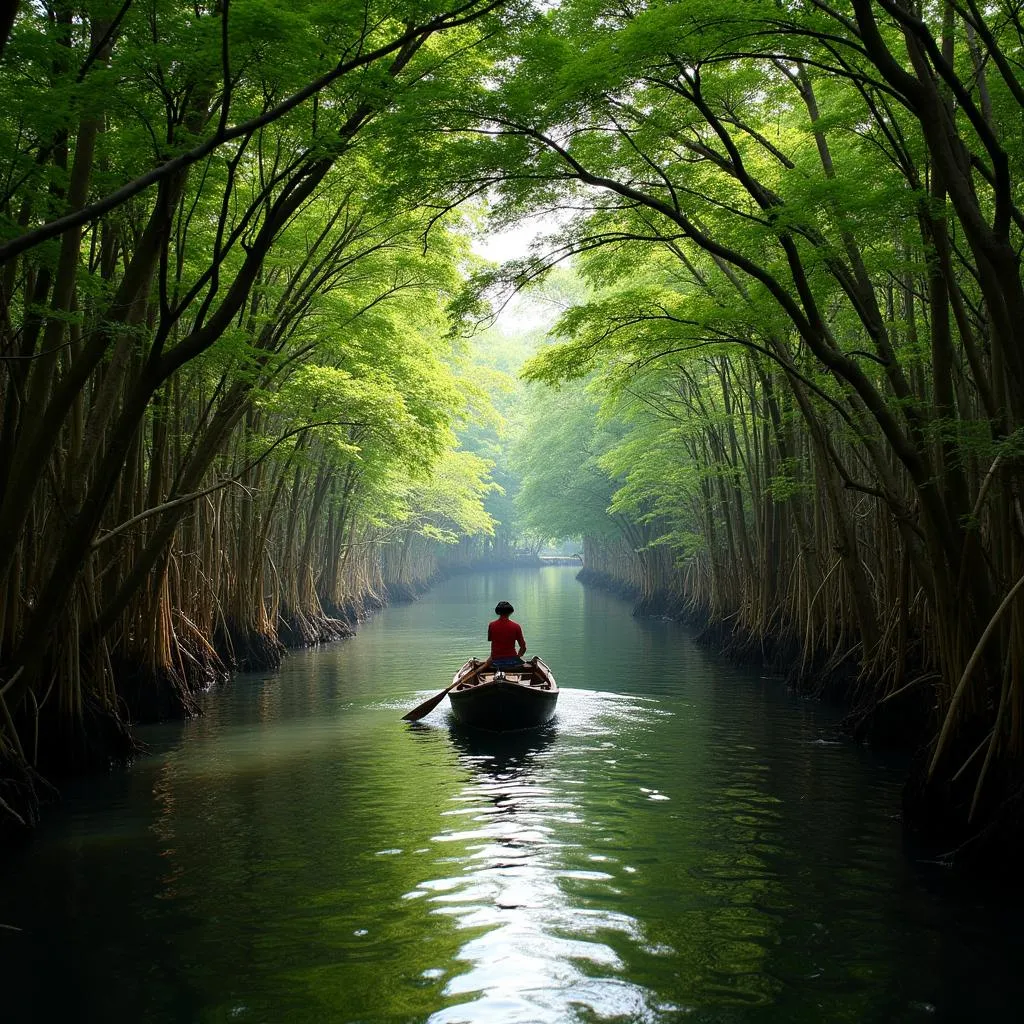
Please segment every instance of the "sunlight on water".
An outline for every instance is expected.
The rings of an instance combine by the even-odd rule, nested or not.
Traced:
[[[208,694],[203,718],[143,731],[153,753],[129,769],[76,787],[29,848],[5,862],[0,902],[0,932],[0,966],[10,977],[4,1021],[313,1024],[557,1024],[706,1022],[996,1020],[1024,990],[1016,965],[1024,948],[1013,906],[963,898],[906,858],[897,819],[902,768],[840,739],[833,712],[789,696],[779,682],[717,661],[672,622],[632,619],[624,602],[580,587],[569,569],[452,578],[417,604],[385,610],[345,643],[292,655],[280,672],[240,677]],[[447,701],[418,726],[400,722],[400,715],[444,687],[465,658],[482,652],[489,608],[506,596],[514,601],[531,650],[548,660],[563,688],[555,720],[542,730],[498,737],[457,728],[447,717]]]
[[[458,1004],[431,1015],[432,1024],[483,1021],[559,1022],[573,1020],[585,1009],[605,1020],[664,1020],[668,1007],[659,1004],[656,996],[625,978],[625,964],[607,938],[649,949],[638,920],[626,913],[588,904],[622,891],[616,887],[616,858],[594,853],[584,855],[598,870],[573,869],[581,854],[580,833],[589,827],[583,793],[587,775],[571,757],[561,758],[551,749],[558,731],[572,729],[576,735],[609,736],[644,710],[635,702],[579,690],[564,694],[557,725],[522,737],[495,739],[452,730],[453,741],[471,775],[469,783],[452,797],[453,806],[441,813],[450,824],[434,841],[458,844],[464,851],[445,878],[425,880],[417,889],[427,892],[435,913],[446,915],[474,936],[461,947],[456,957],[464,969],[448,981],[444,995],[460,997]]]

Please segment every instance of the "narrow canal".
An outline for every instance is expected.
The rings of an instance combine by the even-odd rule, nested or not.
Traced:
[[[208,694],[202,719],[142,731],[152,753],[128,770],[74,787],[28,847],[5,858],[0,903],[0,964],[6,1021],[198,1022],[559,1024],[563,1022],[1016,1020],[1024,993],[1019,908],[949,883],[940,869],[907,856],[898,821],[901,764],[837,739],[835,714],[696,647],[677,623],[633,619],[625,602],[578,585],[570,568],[452,578],[414,605],[386,609],[345,643],[291,655],[280,673],[239,677]],[[446,703],[417,728],[399,722],[400,714],[443,686],[466,656],[484,651],[485,622],[500,597],[514,602],[531,651],[547,659],[564,689],[553,727],[496,743],[469,740],[448,728]]]

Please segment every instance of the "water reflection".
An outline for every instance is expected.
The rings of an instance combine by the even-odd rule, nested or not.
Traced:
[[[555,1024],[686,1020],[720,1024],[1011,1019],[1024,998],[1019,910],[924,886],[903,858],[897,822],[899,775],[866,750],[834,742],[826,710],[791,698],[781,686],[709,658],[673,623],[632,619],[617,599],[580,589],[570,574],[547,569],[533,574],[453,578],[415,605],[392,609],[364,625],[357,640],[291,656],[280,673],[238,678],[210,693],[205,718],[146,735],[159,754],[85,787],[88,795],[57,808],[27,854],[1,862],[0,921],[23,930],[0,930],[0,977],[17,979],[5,987],[4,1022],[92,1022],[307,1024]],[[441,709],[409,729],[397,719],[446,680],[481,636],[480,610],[507,596],[522,613],[533,648],[548,653],[562,689],[555,721],[545,730],[494,737],[450,727]],[[424,678],[423,665],[444,666],[437,680]]]
[[[557,739],[559,730],[557,721],[552,721],[538,728],[511,731],[503,733],[469,728],[452,719],[448,722],[448,735],[453,746],[459,753],[463,762],[468,758],[474,766],[481,766],[488,770],[503,771],[520,766],[522,762],[532,760],[534,756],[547,751]]]
[[[448,871],[421,883],[435,913],[451,920],[466,938],[456,957],[458,967],[443,991],[454,1003],[430,1015],[431,1024],[492,1021],[561,1023],[579,1020],[666,1021],[672,1008],[659,1003],[653,993],[629,980],[617,944],[645,945],[641,927],[632,915],[601,905],[604,891],[614,891],[615,877],[596,856],[587,868],[572,866],[579,853],[578,829],[586,824],[573,758],[560,758],[558,725],[553,724],[536,731],[493,735],[452,725],[448,734],[461,766],[468,770],[467,780],[442,815],[448,826],[434,838],[442,846],[450,844],[462,852],[441,861]]]

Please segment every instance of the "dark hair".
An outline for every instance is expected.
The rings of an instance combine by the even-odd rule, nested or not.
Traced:
[[[514,611],[513,606],[507,601],[502,600],[495,606],[495,613],[499,615],[511,615]]]

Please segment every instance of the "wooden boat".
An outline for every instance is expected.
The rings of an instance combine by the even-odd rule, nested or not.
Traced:
[[[542,725],[553,716],[558,697],[558,687],[549,667],[539,658],[535,657],[518,668],[485,667],[486,663],[477,659],[466,662],[455,675],[449,695],[454,716],[461,723],[475,728],[502,731],[531,728]]]

